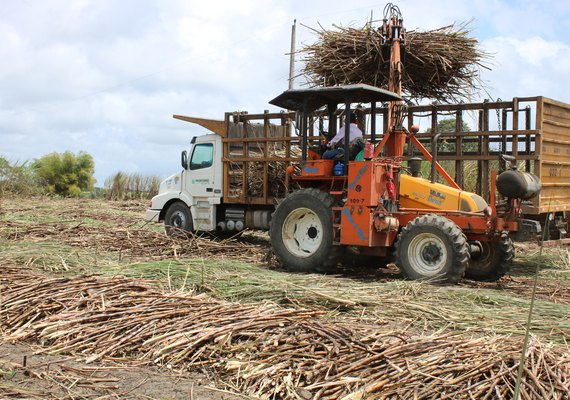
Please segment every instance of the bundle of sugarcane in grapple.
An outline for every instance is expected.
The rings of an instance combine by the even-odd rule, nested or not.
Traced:
[[[405,97],[416,99],[426,98],[444,102],[456,101],[468,96],[481,87],[479,72],[480,68],[487,68],[484,62],[488,55],[478,47],[478,41],[468,36],[470,32],[466,24],[456,26],[452,25],[429,31],[408,31],[403,30],[399,33],[402,47],[401,61],[402,73],[402,87]],[[387,41],[388,17],[377,27],[374,22],[369,22],[361,28],[343,27],[312,29],[319,39],[314,44],[308,45],[299,51],[305,61],[302,72],[312,86],[330,86],[362,83],[385,88],[389,87],[391,46]]]

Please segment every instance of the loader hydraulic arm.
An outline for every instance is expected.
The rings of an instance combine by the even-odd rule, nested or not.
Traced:
[[[385,39],[385,45],[390,46],[390,56],[389,91],[396,93],[400,97],[402,93],[402,76],[401,47],[404,43],[405,39],[405,30],[403,27],[403,19],[400,11],[398,7],[390,3],[386,5],[384,12],[384,16],[382,28],[382,34]],[[387,150],[386,155],[389,157],[399,157],[403,156],[406,136],[402,129],[404,114],[404,103],[401,101],[390,101],[388,107],[388,131],[385,132],[383,140],[378,144],[374,153],[374,157],[378,157],[385,146]]]

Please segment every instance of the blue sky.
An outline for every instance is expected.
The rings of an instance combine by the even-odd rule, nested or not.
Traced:
[[[362,26],[369,17],[381,18],[385,3],[370,1],[307,1],[245,0],[241,1],[147,0],[0,0],[0,136],[0,155],[14,162],[23,162],[54,151],[87,151],[95,157],[98,184],[117,171],[136,172],[166,176],[179,169],[179,154],[193,136],[204,132],[193,125],[172,119],[172,113],[221,119],[226,111],[260,112],[271,108],[266,102],[287,88],[291,23],[298,20],[297,46],[314,41],[314,35],[301,25],[330,27],[334,24]],[[491,71],[482,71],[489,90],[473,100],[542,95],[570,103],[570,2],[556,1],[444,0],[430,1],[404,0],[395,2],[401,9],[406,28],[425,30],[468,21],[482,48],[494,54]]]

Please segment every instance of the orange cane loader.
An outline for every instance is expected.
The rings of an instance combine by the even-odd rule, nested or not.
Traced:
[[[408,278],[456,283],[464,276],[482,280],[497,280],[508,271],[514,257],[514,247],[509,235],[519,229],[522,201],[538,195],[541,183],[533,174],[510,169],[491,175],[489,203],[477,194],[463,191],[437,161],[437,134],[432,143],[432,155],[415,136],[418,130],[415,125],[409,130],[404,127],[405,107],[401,97],[401,70],[400,53],[404,32],[400,13],[392,13],[382,27],[386,43],[390,48],[390,87],[386,90],[362,84],[287,90],[269,103],[300,113],[302,152],[301,169],[291,177],[301,188],[289,194],[278,206],[272,216],[270,227],[272,249],[282,264],[291,271],[328,271],[345,257],[389,257],[393,255],[396,264]],[[345,124],[345,156],[341,172],[337,175],[333,160],[307,159],[310,118],[317,113],[328,114],[329,130],[334,129],[340,104],[344,109],[344,115],[349,115],[357,104],[370,104],[371,119],[375,118],[374,111],[377,103],[389,103],[388,129],[378,143],[373,136],[362,161],[350,160],[348,151],[349,127]],[[403,167],[404,146],[407,140],[421,152],[432,167],[431,180],[419,177],[420,159],[409,160],[407,168]],[[495,188],[500,193],[504,203],[500,208],[496,207]],[[440,174],[447,184],[436,182],[436,174]],[[503,160],[515,165],[513,157],[503,156]]]

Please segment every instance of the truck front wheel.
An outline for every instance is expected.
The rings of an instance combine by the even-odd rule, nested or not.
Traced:
[[[456,283],[462,278],[468,265],[470,255],[467,240],[460,228],[453,221],[438,215],[424,215],[408,223],[402,230],[395,245],[396,249],[396,263],[408,278],[416,280],[429,280]]]
[[[171,204],[167,210],[164,221],[166,231],[168,235],[172,236],[183,231],[189,232],[193,231],[193,224],[191,212],[189,208],[185,204],[181,202],[176,202]]]
[[[313,188],[309,188],[293,192],[280,203],[272,217],[270,231],[272,250],[280,262],[287,270],[297,272],[326,272],[336,266],[340,253],[340,248],[333,245],[333,228],[332,207],[334,200],[329,194]]]

